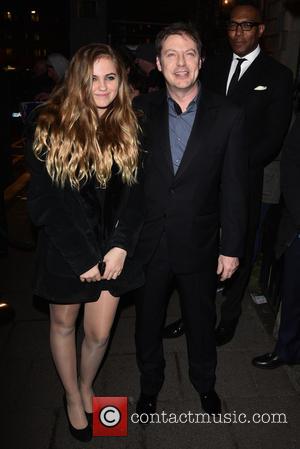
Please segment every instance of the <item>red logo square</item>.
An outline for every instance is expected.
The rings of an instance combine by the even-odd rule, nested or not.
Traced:
[[[93,436],[128,436],[128,397],[93,397]]]

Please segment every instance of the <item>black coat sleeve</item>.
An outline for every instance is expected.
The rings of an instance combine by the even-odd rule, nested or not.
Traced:
[[[244,114],[240,110],[236,115],[227,144],[227,148],[225,153],[222,171],[221,192],[221,243],[220,254],[232,257],[242,257],[244,252],[244,246],[246,233],[247,221],[248,189],[248,154],[244,140]]]
[[[132,257],[144,222],[144,176],[143,174],[144,156],[142,152],[140,154],[137,176],[137,182],[131,186],[124,186],[124,195],[119,215],[116,222],[115,228],[112,234],[109,242],[108,249],[115,247],[117,247],[127,250],[127,257]]]
[[[124,186],[125,192],[122,206],[120,212],[114,231],[111,236],[108,247],[109,250],[114,247],[118,247],[127,250],[127,257],[132,257],[134,253],[144,221],[145,212],[144,187],[144,166],[146,153],[142,150],[140,150],[137,177],[137,182],[131,186]],[[133,101],[133,106],[137,116],[140,126],[144,118],[141,109],[139,101],[140,97],[136,97]],[[141,148],[144,148],[142,143],[144,136],[140,131],[139,139]]]
[[[75,274],[80,275],[98,263],[101,257],[99,253],[99,244],[94,233],[91,228],[84,211],[79,192],[67,186],[63,188],[58,187],[51,179],[46,169],[44,161],[37,159],[33,152],[33,139],[34,127],[30,126],[27,130],[26,158],[31,177],[28,193],[28,200],[29,212],[32,222],[37,226],[43,228],[48,238],[71,267]]]

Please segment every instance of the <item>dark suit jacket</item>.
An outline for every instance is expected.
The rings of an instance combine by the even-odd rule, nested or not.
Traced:
[[[250,168],[258,170],[258,174],[263,174],[262,168],[272,161],[279,153],[290,122],[292,107],[292,98],[293,80],[292,73],[289,69],[261,51],[257,57],[241,78],[230,98],[234,103],[244,108],[246,123],[245,129],[249,153]],[[220,57],[208,60],[204,65],[201,75],[203,84],[211,90],[226,96],[226,85],[232,59],[232,53]],[[258,86],[267,87],[263,90],[256,90]]]
[[[141,123],[143,134],[142,146],[147,153],[144,171],[146,217],[137,248],[137,256],[147,263],[157,246],[163,232],[166,232],[171,262],[174,270],[183,273],[194,272],[216,263],[220,221],[222,226],[221,253],[230,256],[242,256],[246,217],[246,190],[247,154],[242,143],[242,129],[243,115],[240,109],[233,105],[225,98],[201,88],[199,103],[192,131],[182,160],[176,175],[174,176],[170,150],[167,100],[165,91],[156,92],[136,98],[134,103],[136,108],[142,112]]]
[[[282,192],[285,208],[284,206],[282,217],[279,228],[276,250],[277,257],[280,257],[284,252],[287,246],[291,244],[297,233],[300,233],[300,168],[300,113],[298,113],[291,129],[288,135],[283,148],[281,163],[281,182]]]
[[[34,293],[55,302],[80,302],[98,300],[101,289],[100,283],[81,283],[79,277],[83,273],[98,263],[109,249],[115,246],[128,250],[128,257],[132,256],[143,220],[140,188],[137,184],[131,189],[124,185],[116,173],[112,176],[107,189],[101,189],[93,178],[78,190],[74,189],[67,183],[64,188],[57,186],[51,179],[46,170],[45,163],[37,159],[33,153],[32,146],[35,127],[35,113],[30,117],[27,129],[27,135],[26,156],[31,175],[31,179],[28,193],[28,203],[30,215],[33,223],[40,229],[38,243],[36,271],[34,285]]]

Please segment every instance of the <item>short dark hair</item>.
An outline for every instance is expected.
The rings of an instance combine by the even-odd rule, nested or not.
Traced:
[[[197,45],[199,56],[201,53],[202,43],[198,32],[196,28],[190,23],[176,22],[164,28],[157,34],[155,42],[155,46],[157,55],[160,56],[162,48],[163,43],[169,36],[174,35],[186,35],[192,39]]]
[[[231,9],[230,12],[230,16],[234,10],[239,7],[250,7],[254,9],[256,11],[257,15],[258,18],[261,23],[263,23],[263,16],[262,11],[258,5],[258,3],[257,1],[245,0],[238,0]]]

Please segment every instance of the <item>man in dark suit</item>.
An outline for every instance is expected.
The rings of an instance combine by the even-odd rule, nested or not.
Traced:
[[[251,5],[242,5],[233,8],[227,27],[229,43],[233,52],[207,61],[204,66],[201,79],[204,86],[215,92],[228,97],[235,104],[243,108],[245,112],[245,137],[249,152],[249,188],[250,192],[249,201],[249,210],[245,254],[238,271],[226,285],[224,293],[226,297],[221,309],[221,320],[216,330],[216,339],[217,345],[222,345],[232,340],[241,312],[241,305],[252,269],[255,238],[259,221],[262,191],[264,168],[278,155],[290,121],[292,102],[292,74],[290,70],[261,51],[259,41],[263,34],[265,29],[259,10]],[[176,336],[181,334],[183,330],[182,321],[177,321],[166,330],[167,336]]]
[[[246,220],[247,185],[246,180],[248,157],[243,145],[242,132],[243,112],[223,97],[205,90],[197,81],[201,64],[201,44],[197,32],[190,26],[183,24],[173,24],[161,31],[156,39],[157,65],[166,80],[166,91],[154,92],[135,99],[135,107],[140,112],[143,135],[142,145],[146,153],[144,168],[144,180],[146,217],[135,256],[142,259],[146,272],[146,282],[137,301],[136,343],[138,364],[141,374],[141,394],[137,406],[137,413],[153,413],[156,408],[156,400],[164,380],[164,364],[162,334],[170,288],[176,282],[180,297],[182,312],[186,325],[190,379],[200,396],[203,409],[209,413],[218,413],[222,410],[220,400],[214,389],[216,361],[216,352],[214,332],[215,320],[215,306],[214,302],[217,274],[224,280],[231,277],[237,268],[243,249]],[[222,222],[222,237],[219,243],[219,226]]]
[[[282,365],[300,363],[300,303],[299,299],[300,285],[300,204],[299,200],[300,190],[300,114],[298,114],[292,127],[287,139],[282,153],[281,168],[281,175],[282,193],[285,206],[280,224],[276,248],[277,258],[284,254],[284,264],[282,290],[281,319],[277,343],[274,351],[254,358],[252,362],[255,367],[269,369],[276,368]]]

